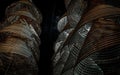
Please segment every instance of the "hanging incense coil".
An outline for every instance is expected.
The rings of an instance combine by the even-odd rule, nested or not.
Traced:
[[[88,44],[83,44],[86,46],[82,46],[84,47],[80,50],[84,49],[85,52],[86,50],[86,49],[90,51],[90,50],[92,51],[91,52],[96,49],[98,50],[96,53],[94,53],[80,61],[77,65],[77,67],[75,68],[78,68],[74,70],[77,71],[74,73],[81,74],[79,73],[84,74],[88,73],[88,75],[90,75],[90,73],[90,72],[94,72],[92,70],[89,72],[90,71],[84,72],[82,71],[84,71],[83,68],[81,68],[84,64],[85,66],[85,62],[82,66],[78,65],[82,63],[82,61],[84,61],[89,62],[85,60],[91,58],[95,63],[101,70],[101,72],[103,72],[102,74],[98,73],[99,74],[91,74],[92,75],[115,75],[113,74],[119,75],[120,73],[119,74],[120,68],[119,69],[120,63],[119,65],[120,61],[120,57],[119,59],[120,54],[119,49],[119,44],[120,42],[118,41],[119,39],[119,25],[115,25],[115,23],[110,22],[111,19],[109,18],[108,22],[105,22],[105,19],[104,22],[102,21],[103,22],[98,24],[98,21],[97,24],[92,26],[91,30],[88,35],[89,36],[86,40],[86,41],[84,42]],[[101,45],[100,42],[95,42],[95,40],[97,40],[101,41]],[[90,36],[91,38],[92,43],[90,43]],[[94,43],[99,43],[99,45],[95,46],[97,45]],[[102,37],[101,38],[100,40],[99,37],[101,36],[104,36]],[[93,48],[92,50],[89,48],[91,47]],[[87,66],[87,69],[91,68]],[[101,23],[107,23],[105,24],[101,25],[103,24]],[[101,31],[104,32],[100,34]],[[99,47],[101,49],[99,52]],[[78,60],[79,58],[81,56],[78,56]],[[116,20],[114,18],[114,17],[112,19]],[[94,38],[93,40],[93,36],[94,34]],[[104,41],[102,40],[103,38],[104,40]],[[89,43],[88,41],[89,38]],[[100,36],[98,36],[99,34]],[[96,48],[97,46],[98,48]],[[93,44],[95,45],[92,45]],[[93,46],[95,47],[92,47]]]
[[[69,20],[69,19],[72,14],[77,15],[79,16],[79,19],[82,14],[81,14],[84,11],[78,10],[78,9],[81,9],[84,10],[85,7],[84,6],[86,6],[86,4],[84,5],[85,2],[83,0],[76,0],[76,1],[73,1],[73,3],[70,5],[70,7],[68,8],[67,12],[64,18],[63,18],[63,20],[62,19],[58,22],[58,26],[59,28],[58,28],[59,30],[69,30],[70,29],[71,30],[73,28],[74,29],[75,26],[76,26],[80,19],[77,20],[77,22],[75,22],[76,24],[71,24],[71,23],[74,23],[74,21],[73,20]],[[76,3],[80,3],[83,4],[84,6],[79,6],[79,5],[76,5]],[[76,18],[75,16],[71,16],[74,17],[73,19],[75,20]],[[72,9],[72,11],[74,11],[74,12],[71,12],[71,9]],[[79,11],[74,11],[74,9]],[[65,22],[65,24],[64,25],[62,24],[63,23]],[[72,27],[71,25],[73,25]],[[68,21],[66,22],[66,21]],[[70,22],[72,22],[70,23]],[[67,24],[65,25],[65,24]],[[75,6],[75,7],[74,6]],[[75,14],[74,13],[75,13]],[[79,16],[80,15],[80,16]],[[61,26],[61,27],[60,27]],[[64,40],[65,40],[65,39]]]
[[[56,75],[114,75],[114,74],[118,75],[120,74],[119,71],[120,70],[118,66],[119,66],[119,30],[119,15],[120,9],[109,5],[100,5],[100,8],[99,6],[95,8],[96,11],[92,10],[85,15],[72,32],[74,33],[70,33],[68,37],[66,38],[69,38],[65,44],[61,45],[62,47],[58,48],[61,50],[58,50],[59,59],[57,61],[54,66],[54,70],[53,74]],[[80,35],[84,32],[81,32],[78,37],[78,35],[77,35],[79,30],[86,27],[89,29],[86,29],[88,34],[87,34],[84,36],[83,34],[82,37],[84,37],[83,43],[80,42],[81,37]],[[111,48],[111,47],[117,48],[118,50],[115,50],[111,49],[110,52],[109,52],[109,48]],[[113,53],[113,57],[112,55],[111,57],[109,53]],[[106,49],[106,52],[101,50],[103,50]],[[96,40],[100,41],[98,42],[94,41]],[[97,53],[98,51],[98,55],[93,53]],[[104,33],[97,33],[99,32],[103,32]],[[78,39],[74,38],[76,37],[80,39]],[[103,34],[102,38],[101,35],[101,34]],[[100,11],[97,11],[98,9]],[[101,23],[102,25],[102,26],[100,25]],[[111,63],[115,62],[114,63],[114,64]],[[112,17],[110,16],[113,15]],[[96,42],[97,44],[94,43]],[[113,69],[116,68],[115,70]],[[103,13],[101,13],[102,11]],[[92,24],[92,28],[91,26]],[[89,31],[90,29],[90,33]],[[86,37],[87,35],[87,39]],[[100,39],[98,38],[100,37]],[[101,38],[102,40],[100,40]],[[104,12],[103,11],[104,9]],[[114,16],[116,17],[113,17]],[[91,25],[88,25],[89,24]],[[85,26],[86,25],[88,26]],[[115,54],[117,55],[114,55]],[[110,66],[111,65],[113,66]]]
[[[64,46],[64,43],[65,42],[67,37],[71,34],[71,31],[73,31],[75,26],[75,24],[70,24],[70,21],[73,22],[74,22],[73,20],[68,20],[68,22],[65,27],[63,33],[62,31],[58,38],[55,45],[56,49],[55,47],[55,55],[53,59],[54,70],[53,74],[56,75],[62,75],[62,71],[63,72],[69,69],[74,66],[75,62],[77,59],[76,57],[78,56],[79,50],[81,47],[84,41],[86,36],[90,29],[91,25],[92,24],[88,24],[84,26],[77,32],[76,33],[75,35],[77,36],[73,37],[69,44]],[[78,10],[77,12],[75,11],[74,10],[77,10],[78,8],[80,9],[84,7],[82,7],[77,5],[75,6],[77,7],[72,7],[74,6],[75,4],[73,4],[73,6],[71,6],[68,9],[67,14],[66,12],[67,16],[67,20],[69,15],[69,18],[71,14],[73,18],[74,17],[75,20],[76,18],[74,15],[82,15],[78,12],[82,12],[84,11]],[[66,75],[69,73],[69,75],[72,74],[71,71],[72,70],[68,71]],[[78,20],[77,18],[76,26],[77,24],[81,17],[80,16]],[[70,9],[71,7],[73,8],[73,11],[73,12],[70,12],[71,9]],[[60,48],[63,46],[65,47],[62,49]],[[75,2],[76,3],[77,3],[78,0]],[[74,26],[71,26],[72,25]]]
[[[87,37],[84,44],[81,49],[81,53],[80,51],[77,61],[77,65],[81,63],[83,61],[88,58],[91,58],[101,69],[102,72],[103,70],[103,74],[101,75],[119,75],[120,73],[119,74],[120,68],[117,66],[120,66],[120,60],[119,55],[120,57],[119,51],[119,47],[120,41],[119,36],[120,38],[119,33],[120,33],[119,20],[120,16],[118,12],[116,14],[113,14],[113,13],[109,16],[108,16],[94,20],[94,24],[93,24],[91,29],[87,36]],[[109,6],[103,6],[106,7],[110,7],[105,9],[108,11],[110,11],[111,7],[113,9],[113,7]],[[115,13],[115,11],[119,11],[120,10],[118,7],[117,10],[115,10],[117,8],[114,8],[113,12]],[[91,74],[94,75],[100,75],[98,74]],[[81,67],[80,65],[78,69]],[[81,70],[79,70],[78,75],[80,71]]]
[[[39,13],[38,12],[36,8],[31,2],[27,1],[19,1],[15,3],[14,3],[10,6],[7,8],[6,13],[6,18],[2,25],[0,32],[0,68],[0,74],[3,75],[38,75],[38,64],[40,52],[39,50],[40,40],[39,36],[41,31],[40,26],[40,25],[42,18],[41,14]]]

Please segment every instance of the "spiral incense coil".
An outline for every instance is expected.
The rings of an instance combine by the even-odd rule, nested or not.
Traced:
[[[19,1],[15,3],[14,3],[7,8],[6,11],[6,16],[5,20],[1,26],[2,26],[0,32],[0,68],[0,74],[3,75],[38,75],[38,64],[40,52],[39,50],[40,40],[39,36],[41,31],[40,26],[41,21],[42,23],[42,17],[41,15],[36,8],[32,3],[33,2],[25,1]]]
[[[79,50],[81,47],[85,39],[85,37],[89,31],[91,26],[91,24],[88,24],[84,26],[75,34],[76,36],[72,38],[72,41],[71,39],[70,44],[66,45],[65,46],[62,50],[61,47],[64,46],[64,43],[68,37],[71,33],[71,31],[73,31],[75,26],[76,26],[80,19],[83,11],[84,10],[86,5],[84,7],[84,1],[80,0],[74,0],[73,2],[72,0],[72,3],[70,3],[68,8],[67,11],[66,15],[67,17],[66,16],[68,23],[64,26],[63,30],[59,36],[55,44],[55,54],[53,58],[53,63],[54,67],[53,74],[56,75],[62,75],[62,71],[63,72],[69,69],[74,66],[75,62],[77,58],[76,57],[78,56]],[[69,70],[69,74],[65,74],[68,75],[70,75],[70,73],[72,74]],[[80,3],[83,5],[78,5],[78,3]],[[72,20],[69,19],[72,17]],[[83,10],[78,10],[81,9]],[[72,24],[73,23],[75,24]]]
[[[81,15],[81,12],[82,14],[83,10],[77,10],[80,9],[84,8],[85,10],[85,6],[87,5],[84,5],[84,1],[82,0],[74,0],[76,1],[72,1],[72,3],[70,3],[69,7],[68,7],[66,15],[61,19],[60,20],[58,23],[58,30],[61,30],[59,31],[63,30],[59,36],[56,42],[55,47],[55,51],[56,55],[55,53],[55,59],[59,59],[56,57],[59,57],[59,53],[58,49],[62,46],[63,43],[64,45],[64,41],[66,41],[67,36],[68,36],[77,24],[78,23],[80,19],[79,19],[78,20],[75,15],[78,15],[77,17],[79,18],[81,18],[81,17],[78,16]],[[72,18],[75,20],[77,19],[76,23],[74,20],[73,22],[73,20],[69,20],[70,17],[74,17]],[[84,32],[89,31],[87,30],[84,31],[84,26],[82,30],[79,30],[82,32],[83,29]],[[83,4],[81,6],[79,5],[78,4],[79,3]],[[72,24],[70,23],[74,23],[75,22],[75,23],[76,24]],[[77,34],[79,37],[79,32]],[[78,11],[73,11],[76,10]],[[76,4],[77,3],[77,6]],[[72,25],[74,26],[71,26]]]
[[[61,32],[61,35],[59,37],[62,37],[62,34],[64,34],[65,31],[65,34],[67,29],[67,31],[70,30],[69,34],[71,31],[72,30],[73,30],[75,26],[76,26],[79,21],[81,17],[80,17],[82,14],[87,5],[86,6],[86,2],[82,0],[73,0],[72,3],[70,3],[69,7],[68,7],[66,15],[61,19],[60,20],[58,23],[58,29],[59,31],[63,30],[63,32]],[[83,5],[79,5],[79,3],[81,4]],[[68,33],[66,36],[69,35]],[[73,19],[70,18],[73,17]],[[57,39],[59,40],[60,38]],[[63,40],[65,40],[64,38]],[[66,2],[66,1],[65,0],[65,2]],[[79,11],[79,9],[80,9],[80,10]],[[70,19],[71,19],[71,20],[70,21]],[[77,21],[74,21],[75,20]],[[73,23],[75,24],[72,24]],[[63,37],[64,37],[65,36],[63,36]],[[58,44],[57,43],[57,45],[58,45]]]
[[[112,14],[108,16],[108,15],[104,17],[101,17],[93,21],[95,23],[92,26],[92,27],[89,33],[88,34],[86,39],[81,49],[81,53],[80,51],[77,61],[76,67],[78,67],[77,65],[79,64],[87,58],[91,58],[101,69],[104,73],[102,74],[107,75],[115,75],[113,74],[119,75],[120,68],[117,66],[120,66],[120,60],[119,55],[120,57],[119,49],[120,41],[119,41],[120,36],[120,32],[119,28],[120,30],[119,24],[120,26],[119,20],[120,16],[118,12],[116,12],[116,14],[114,14],[115,12],[115,9],[117,8],[114,8],[114,13],[111,12]],[[112,10],[111,8],[111,10],[107,9],[107,12]],[[120,10],[118,7],[117,9],[119,10],[116,10],[117,11],[119,11]],[[80,65],[79,69],[81,67]],[[97,75],[99,74],[94,74]],[[89,16],[88,18],[90,18]]]
[[[119,8],[108,5],[99,5],[85,13],[80,21],[75,28],[73,27],[74,28],[65,40],[63,44],[61,45],[60,46],[56,52],[56,55],[54,56],[58,57],[58,58],[54,65],[53,75],[115,75],[113,74],[119,75],[120,68],[119,67],[119,46],[120,42],[119,32],[120,26],[119,28],[120,23],[119,20],[120,10]],[[68,22],[70,21],[69,19]],[[110,53],[112,54],[109,54]],[[113,66],[110,66],[111,65]]]

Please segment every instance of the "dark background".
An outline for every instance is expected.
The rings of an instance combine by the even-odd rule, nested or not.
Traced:
[[[41,25],[42,31],[40,38],[41,38],[40,54],[40,59],[39,66],[40,70],[39,75],[52,75],[52,62],[51,58],[53,54],[54,50],[53,52],[53,46],[56,39],[59,33],[56,28],[57,22],[59,20],[60,16],[62,16],[66,10],[65,11],[64,0],[33,0],[33,2],[38,8],[41,12],[43,17],[43,21]],[[2,22],[4,20],[5,14],[5,10],[7,6],[14,2],[19,1],[17,0],[0,0],[0,21]]]
[[[42,43],[40,47],[40,53],[41,51],[40,58],[40,62],[39,66],[40,70],[40,75],[52,75],[52,61],[51,59],[54,52],[53,49],[54,43],[57,38],[57,37],[59,33],[56,28],[57,24],[58,19],[59,21],[60,16],[62,16],[63,15],[65,11],[64,0],[41,0],[37,1],[39,0],[34,0],[34,2],[39,9],[41,10],[43,17],[43,21],[41,27],[42,25],[42,33],[40,39],[41,37],[41,41]]]

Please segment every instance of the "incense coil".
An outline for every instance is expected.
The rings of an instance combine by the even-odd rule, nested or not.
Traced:
[[[73,66],[75,63],[77,55],[78,57],[79,49],[81,48],[83,41],[84,43],[85,36],[83,36],[79,33],[84,32],[86,32],[82,34],[87,35],[88,31],[89,33],[89,29],[90,25],[89,24],[84,26],[77,32],[76,31],[76,36],[74,37],[73,38],[70,42],[70,44],[65,46],[65,48],[61,49],[59,49],[63,46],[64,42],[65,40],[66,42],[67,35],[68,37],[70,33],[71,35],[71,31],[73,31],[75,26],[76,26],[80,19],[83,11],[85,8],[85,7],[81,5],[81,6],[77,4],[82,3],[83,3],[84,6],[84,4],[83,1],[79,0],[79,1],[77,0],[76,1],[72,1],[72,3],[70,3],[69,7],[68,7],[66,15],[67,17],[68,23],[64,26],[63,30],[59,36],[55,44],[55,56],[53,58],[54,71],[53,74],[56,75],[60,75],[65,71],[69,69],[69,67]],[[77,15],[78,18],[77,19],[75,15]],[[70,18],[72,17],[73,17],[71,21]],[[78,10],[81,9],[82,9],[83,7],[83,10]],[[78,11],[73,11],[76,10]],[[68,32],[69,30],[69,34]],[[77,21],[74,21],[75,20]],[[72,24],[73,23],[75,24]],[[87,27],[89,28],[86,28]],[[75,54],[76,53],[78,54]]]
[[[101,18],[94,22],[95,23],[92,27],[89,33],[88,34],[87,38],[83,46],[83,48],[81,48],[81,52],[78,57],[78,62],[79,61],[80,61],[79,58],[80,58],[86,54],[83,53],[86,53],[87,56],[87,51],[87,49],[89,53],[90,52],[97,51],[95,52],[90,55],[89,54],[86,58],[91,58],[93,59],[96,64],[100,67],[103,72],[104,70],[104,74],[106,75],[110,75],[109,74],[113,75],[114,72],[117,75],[119,74],[119,66],[118,68],[120,61],[120,57],[119,59],[120,54],[119,50],[120,38],[119,40],[120,35],[119,24],[116,23],[119,23],[117,19],[120,16],[118,15],[116,16],[109,16],[101,19]],[[85,60],[85,58],[84,59],[82,60]],[[81,54],[82,56],[80,56]],[[82,62],[79,62],[80,63]]]
[[[38,11],[34,5],[30,2],[27,1],[23,2],[19,1],[15,3],[14,3],[6,9],[6,16],[5,20],[2,25],[0,32],[0,65],[1,67],[0,72],[1,74],[10,75],[38,75],[38,64],[40,52],[39,49],[40,42],[40,38],[39,38],[41,30],[40,28],[40,24],[42,21],[42,17],[40,13],[38,13]],[[6,59],[3,59],[4,58]]]
[[[82,25],[80,21],[81,27],[80,25],[75,28],[76,31],[72,36],[67,42],[68,43],[63,45],[66,45],[61,48],[60,49],[61,54],[63,54],[57,62],[54,68],[54,75],[68,75],[68,74],[72,75],[76,74],[77,75],[85,74],[90,75],[114,75],[114,74],[118,75],[120,74],[119,71],[120,70],[118,66],[119,66],[119,45],[120,41],[119,36],[120,38],[119,30],[120,32],[119,21],[119,8],[114,7],[107,5],[101,5],[102,7],[105,6],[106,9],[103,9],[105,14],[101,13],[102,12],[104,12],[100,10],[96,8],[97,10],[101,11],[101,12],[95,14],[95,11],[93,12],[87,13],[87,16],[83,17]],[[89,33],[87,35],[86,33],[87,37],[85,40],[85,42],[83,45],[81,49],[78,47],[82,44],[79,44],[79,46],[76,46],[76,41],[73,41],[75,36],[76,37],[77,37],[77,33],[83,26],[84,28],[86,24],[90,23],[91,21],[92,26]],[[110,53],[108,48],[108,52],[105,53],[104,51],[101,51],[104,49],[110,47],[114,47],[116,45],[118,45],[118,49],[117,51],[113,51],[111,52],[117,54],[115,55],[110,57],[109,58],[110,54],[109,55],[107,53]],[[87,63],[89,58],[93,60],[88,61],[91,62],[95,62],[93,63],[85,64]],[[94,55],[97,51],[100,55]],[[71,49],[70,49],[72,48],[76,49],[76,50]],[[77,48],[79,50],[81,51],[77,51]],[[101,53],[103,52],[106,54],[103,54]],[[113,69],[116,67],[116,68],[114,71]],[[73,58],[74,55],[76,58]],[[74,60],[77,60],[75,63]],[[76,56],[77,54],[78,56],[77,58]],[[114,64],[110,64],[113,63],[114,61]],[[81,64],[82,62],[82,65],[78,65]],[[110,13],[107,12],[111,11],[110,12]],[[89,30],[89,29],[90,28],[86,29]],[[84,34],[83,37],[85,37]],[[72,50],[74,51],[72,53]],[[96,69],[94,68],[95,66],[96,68]],[[104,40],[104,45],[103,43]],[[74,59],[69,59],[72,58]],[[106,61],[103,60],[105,59]],[[93,69],[90,68],[92,67]],[[114,10],[114,14],[113,12]],[[80,36],[79,38],[81,38]],[[95,44],[96,43],[98,44]],[[78,52],[80,53],[77,53]],[[108,57],[105,57],[106,56]],[[93,66],[90,66],[91,65]],[[111,65],[113,66],[110,66]]]

